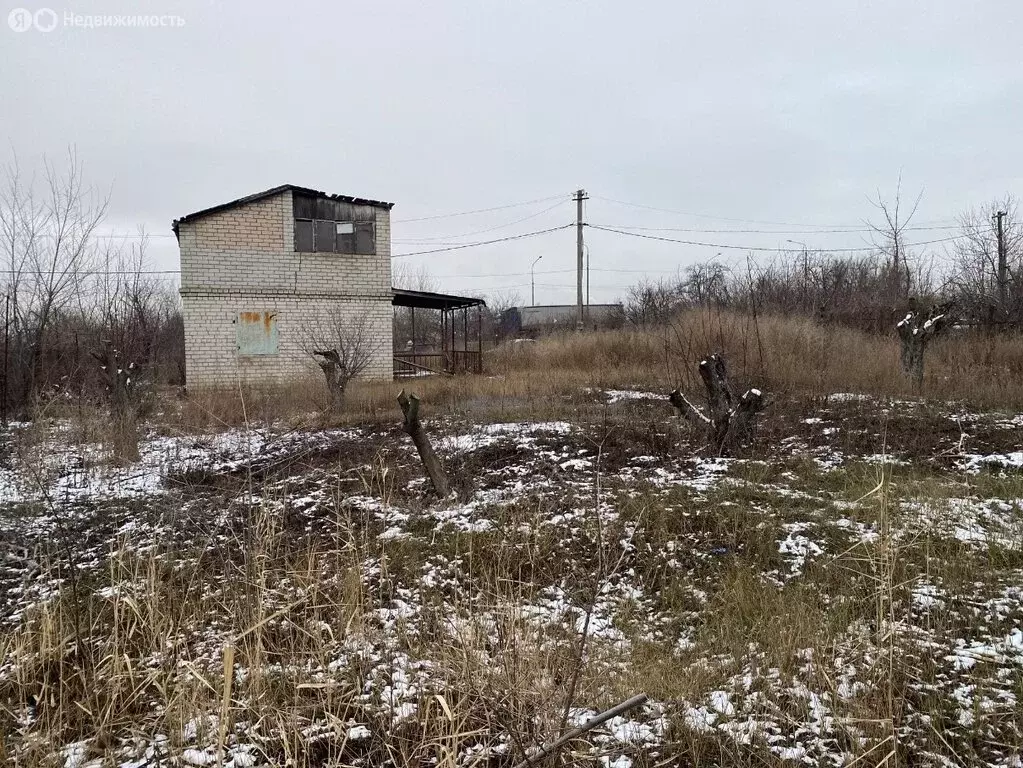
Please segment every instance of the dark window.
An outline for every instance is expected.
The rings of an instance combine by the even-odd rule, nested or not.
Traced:
[[[355,222],[354,226],[355,230],[355,253],[362,255],[375,255],[375,247],[374,224],[370,222]]]
[[[375,237],[375,212],[371,208],[320,197],[295,193],[293,197],[293,213],[295,225],[295,252],[330,252],[346,254],[371,255],[376,254]]]
[[[313,232],[313,222],[310,220],[304,220],[296,219],[295,224],[295,248],[296,252],[312,252],[314,243]]]
[[[335,252],[335,221],[317,220],[314,223],[315,228],[314,233],[314,245],[313,250],[316,252]]]

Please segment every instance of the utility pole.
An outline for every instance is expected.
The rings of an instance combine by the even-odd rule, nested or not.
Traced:
[[[787,242],[802,246],[803,268],[802,294],[804,302],[809,292],[809,284],[808,247],[805,242],[787,239]]]
[[[534,269],[537,262],[542,259],[542,254],[532,262],[531,269],[531,306],[535,306],[535,274]]]
[[[993,218],[997,219],[997,234],[998,270],[997,275],[999,311],[1004,316],[1007,311],[1007,260],[1005,248],[1003,226],[1003,219],[1007,214],[1003,211],[998,211]]]
[[[577,203],[577,303],[578,307],[577,320],[577,330],[581,331],[584,326],[584,304],[583,281],[584,264],[583,209],[583,201],[587,198],[585,190],[581,189],[576,192],[575,198]]]

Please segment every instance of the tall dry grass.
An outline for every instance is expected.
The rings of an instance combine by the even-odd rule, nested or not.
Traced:
[[[761,387],[772,394],[813,398],[842,391],[897,398],[914,397],[960,401],[980,408],[1023,408],[1023,334],[986,335],[980,332],[953,332],[935,342],[927,351],[924,386],[920,392],[900,368],[898,339],[836,325],[825,325],[808,318],[766,315],[703,308],[684,311],[668,326],[556,334],[533,342],[507,342],[486,351],[484,376],[437,376],[400,381],[353,382],[348,398],[348,412],[340,416],[341,422],[392,421],[396,416],[395,396],[401,387],[414,389],[430,412],[507,417],[549,418],[577,405],[585,389],[639,388],[666,393],[677,386],[694,392],[700,388],[697,366],[702,358],[716,351],[724,355],[737,385]],[[320,426],[329,400],[323,382],[317,377],[280,386],[245,386],[218,391],[196,392],[164,414],[166,422],[190,428],[207,428],[253,421],[287,421],[296,426]]]
[[[977,332],[955,333],[939,340],[928,350],[924,388],[920,392],[899,367],[899,341],[894,336],[880,336],[841,326],[824,325],[802,317],[762,316],[698,308],[681,313],[673,324],[661,328],[607,331],[551,337],[533,344],[505,345],[493,351],[487,367],[510,382],[517,381],[553,388],[593,385],[662,388],[698,386],[697,365],[702,358],[716,351],[724,355],[734,378],[745,384],[762,386],[773,392],[815,396],[838,392],[856,392],[892,397],[918,396],[949,400],[961,400],[981,406],[1014,408],[1023,404],[1023,335],[985,335]]]

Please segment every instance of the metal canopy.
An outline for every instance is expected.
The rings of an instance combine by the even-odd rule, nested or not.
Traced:
[[[445,311],[486,305],[485,300],[479,298],[467,297],[397,288],[392,288],[392,305],[399,306],[432,309]]]

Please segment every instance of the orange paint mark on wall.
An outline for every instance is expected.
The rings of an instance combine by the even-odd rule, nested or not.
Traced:
[[[255,355],[276,354],[278,350],[277,312],[273,311],[239,311],[236,319],[237,347],[238,352],[243,355]]]

